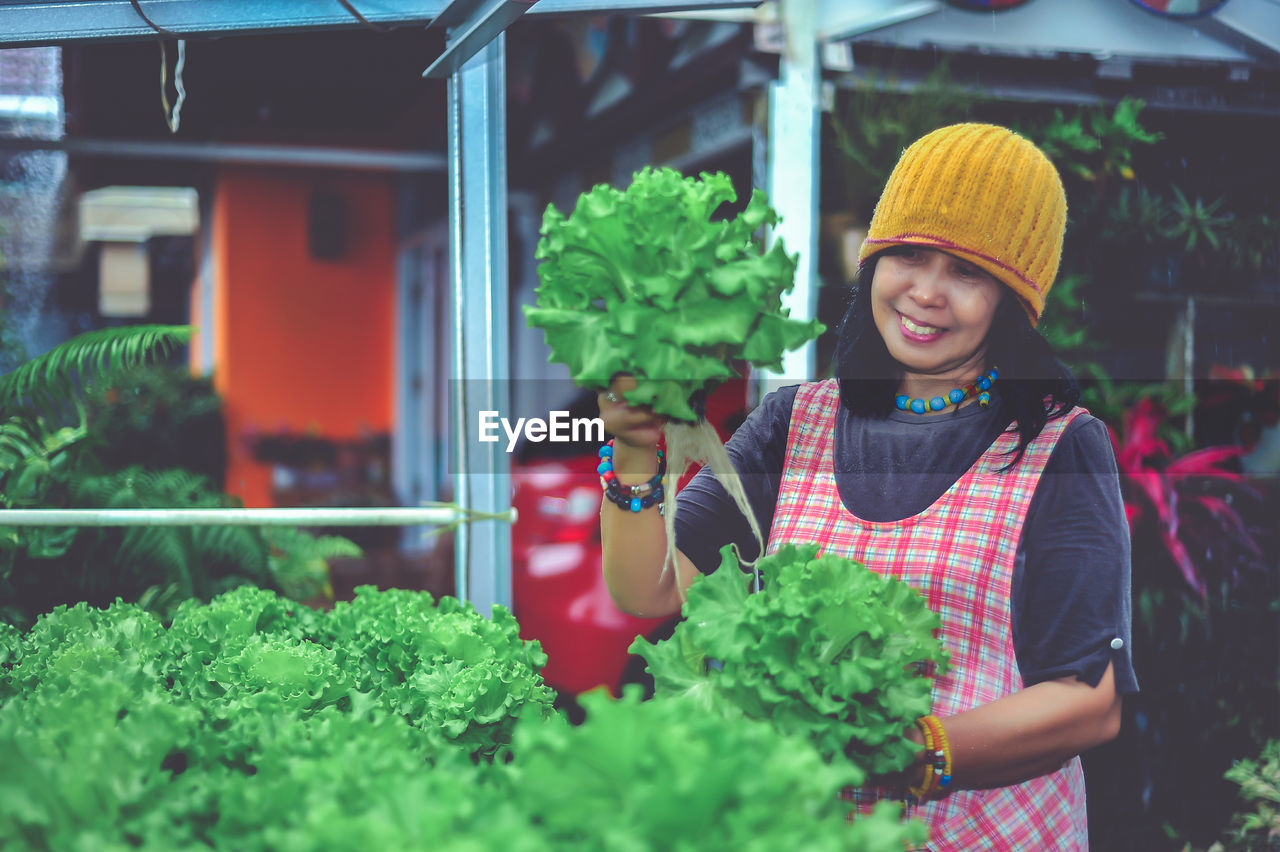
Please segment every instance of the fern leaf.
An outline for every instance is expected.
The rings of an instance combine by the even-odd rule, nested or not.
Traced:
[[[192,528],[193,546],[203,561],[206,576],[233,574],[248,577],[261,583],[269,583],[267,548],[258,529],[251,527],[229,526],[207,526]]]
[[[28,458],[41,455],[43,450],[43,440],[37,433],[37,426],[14,417],[0,424],[0,477],[15,469],[20,462]]]
[[[150,357],[164,357],[175,347],[189,342],[192,330],[189,326],[144,325],[93,330],[80,335],[24,363],[11,372],[0,377],[0,410],[13,411],[24,409],[40,415],[62,416],[70,400],[79,400],[84,383],[117,370],[130,369],[142,364]]]

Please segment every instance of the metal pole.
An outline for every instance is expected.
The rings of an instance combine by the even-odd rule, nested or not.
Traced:
[[[455,498],[464,507],[491,513],[507,512],[510,505],[509,461],[500,444],[476,441],[476,420],[480,411],[508,411],[508,293],[505,106],[505,35],[500,35],[449,77],[449,147],[450,235],[455,326],[454,383],[457,464]],[[459,528],[456,541],[456,586],[459,597],[471,601],[481,613],[495,604],[511,607],[511,531],[497,524],[474,529],[469,525]]]
[[[793,319],[808,320],[816,313],[819,125],[819,105],[821,74],[818,41],[819,0],[781,0],[780,10],[785,30],[785,45],[780,62],[779,80],[769,86],[769,137],[767,155],[768,195],[783,219],[768,239],[782,238],[789,253],[800,253],[793,291],[783,300]],[[816,345],[811,341],[801,348],[784,354],[780,375],[761,374],[766,387],[814,378],[816,363]]]
[[[456,507],[393,507],[386,508],[158,509],[12,509],[0,511],[0,527],[23,526],[129,527],[134,526],[381,526],[443,525],[470,519],[468,513]],[[514,521],[514,510],[509,510],[506,515],[483,519]]]

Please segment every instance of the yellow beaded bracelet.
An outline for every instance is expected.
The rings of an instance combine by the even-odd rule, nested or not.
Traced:
[[[935,749],[935,745],[932,728],[926,723],[923,716],[914,723],[920,731],[924,741],[923,745],[927,756],[922,778],[920,784],[915,786],[907,786],[908,793],[913,797],[919,800],[924,800],[932,789],[935,777],[932,767],[932,759]]]
[[[936,716],[930,715],[921,718],[920,722],[930,729],[933,752],[931,756],[932,769],[935,781],[934,788],[939,790],[944,789],[950,785],[952,778],[952,757],[949,741],[942,723]]]

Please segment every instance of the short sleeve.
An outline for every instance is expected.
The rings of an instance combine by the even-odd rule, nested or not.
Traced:
[[[768,394],[735,432],[726,444],[727,453],[738,474],[762,534],[767,537],[778,494],[792,409],[798,386],[789,386]],[[675,523],[677,546],[703,574],[713,572],[720,564],[720,547],[734,542],[745,559],[755,559],[759,549],[747,519],[710,469],[703,467],[680,492]]]
[[[1038,483],[1023,530],[1013,584],[1013,640],[1025,685],[1072,676],[1096,686],[1109,663],[1113,664],[1117,692],[1124,695],[1139,690],[1131,655],[1131,593],[1130,538],[1113,450],[1105,424],[1088,414],[1080,416],[1065,430]]]

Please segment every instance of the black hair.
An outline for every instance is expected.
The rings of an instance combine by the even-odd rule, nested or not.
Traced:
[[[1050,419],[1061,417],[1080,401],[1080,387],[1071,372],[1057,357],[1046,339],[1032,326],[1018,299],[1009,292],[999,303],[987,339],[987,368],[998,368],[998,391],[1011,417],[1008,430],[1020,433],[1016,454],[1007,467],[1016,465]],[[878,255],[867,258],[856,277],[847,308],[839,328],[834,356],[834,371],[839,382],[842,405],[853,414],[884,419],[893,410],[903,367],[891,357],[872,315],[870,290]]]

